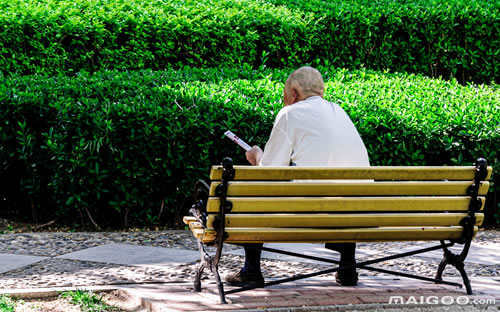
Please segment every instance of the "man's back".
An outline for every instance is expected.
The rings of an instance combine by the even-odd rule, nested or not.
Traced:
[[[342,167],[369,166],[368,154],[360,136],[353,123],[343,109],[336,104],[331,103],[318,96],[313,96],[304,100],[285,107],[280,111],[276,119],[271,136],[265,148],[260,164],[264,166],[284,166],[289,165],[290,160],[298,166],[335,166]]]
[[[324,90],[324,82],[320,72],[312,67],[305,66],[296,70],[288,77],[283,90],[283,103],[285,107],[278,113],[269,139],[263,152],[258,146],[254,146],[246,152],[246,157],[250,164],[268,166],[288,166],[292,162],[299,166],[317,166],[360,167],[369,166],[368,154],[360,136],[347,114],[337,105],[323,100]],[[245,244],[245,265],[240,271],[226,276],[226,281],[235,286],[263,285],[264,281],[260,267],[262,244]],[[326,248],[339,251],[341,255],[339,269],[336,279],[340,284],[354,286],[357,282],[357,275],[355,267],[355,243],[342,243],[340,244],[326,244]]]

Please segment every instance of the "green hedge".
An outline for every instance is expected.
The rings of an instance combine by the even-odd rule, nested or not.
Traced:
[[[1,213],[14,212],[43,219],[57,217],[67,222],[82,223],[90,214],[99,225],[124,225],[166,223],[175,224],[186,211],[193,182],[198,178],[208,176],[209,166],[220,162],[224,156],[231,156],[240,164],[246,163],[241,149],[223,137],[223,132],[230,128],[250,143],[263,146],[268,137],[274,117],[280,108],[283,82],[291,70],[203,69],[184,68],[180,70],[119,72],[104,71],[91,74],[81,73],[74,77],[53,77],[31,76],[0,79],[0,167],[2,176],[0,188]],[[326,95],[329,100],[336,101],[349,113],[365,141],[373,165],[443,165],[470,164],[479,156],[485,157],[497,169],[499,155],[500,93],[497,86],[463,86],[454,81],[435,80],[416,75],[392,74],[368,71],[351,71],[322,68],[327,84]],[[490,222],[498,204],[498,185],[489,197]]]
[[[500,2],[485,0],[309,0],[267,0],[270,2],[314,14],[322,38],[313,49],[319,59],[328,59],[331,65],[339,67],[358,68],[362,66],[378,70],[390,69],[391,71],[421,73],[432,77],[455,78],[462,82],[471,81],[481,82],[500,81]]]
[[[171,65],[214,66],[236,64],[249,64],[255,68],[263,64],[275,68],[289,67],[309,63],[348,68],[366,67],[371,69],[421,73],[435,77],[455,77],[462,82],[468,81],[483,82],[500,81],[500,36],[499,1],[479,0],[428,0],[424,1],[364,0],[185,0],[96,0],[0,0],[0,71],[6,74],[59,73],[72,74],[81,70],[92,71],[104,69],[164,69]]]

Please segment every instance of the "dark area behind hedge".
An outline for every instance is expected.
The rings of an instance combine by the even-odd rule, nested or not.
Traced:
[[[185,68],[180,70],[119,72],[106,70],[92,74],[80,73],[73,77],[56,77],[30,76],[0,79],[0,214],[44,220],[58,217],[61,222],[76,223],[89,222],[89,215],[101,226],[164,224],[175,225],[186,212],[192,185],[196,179],[208,176],[210,166],[220,162],[224,156],[233,157],[238,164],[245,164],[244,155],[239,147],[223,137],[223,131],[231,129],[250,143],[263,146],[268,137],[275,114],[280,110],[283,83],[291,70],[199,69]],[[339,103],[350,115],[365,141],[373,165],[470,165],[478,156],[486,157],[494,167],[495,181],[488,198],[488,221],[493,223],[498,206],[500,122],[499,92],[497,86],[463,86],[454,81],[435,80],[414,75],[386,74],[368,71],[350,71],[321,68],[327,82],[326,98]]]
[[[92,71],[104,69],[128,70],[133,69],[164,69],[170,65],[215,66],[231,64],[248,64],[255,68],[263,64],[276,68],[289,67],[309,63],[348,68],[388,69],[394,72],[413,72],[447,79],[455,76],[460,82],[500,82],[500,5],[498,1],[480,0],[423,0],[419,1],[395,0],[200,0],[195,1],[161,0],[94,1],[78,0],[0,0],[0,71],[7,75],[42,73],[49,74],[73,74],[81,70]]]

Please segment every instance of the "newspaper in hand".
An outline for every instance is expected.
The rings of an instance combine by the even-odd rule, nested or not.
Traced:
[[[247,151],[248,151],[252,148],[247,143],[242,140],[237,136],[229,130],[224,133],[229,139],[230,139],[241,147]]]

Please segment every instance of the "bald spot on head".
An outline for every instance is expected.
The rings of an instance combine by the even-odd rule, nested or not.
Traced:
[[[322,95],[324,88],[324,82],[321,73],[316,69],[312,67],[308,66],[304,66],[294,71],[288,78],[285,85],[285,88],[289,88],[296,89],[305,98],[311,96],[318,95]]]

